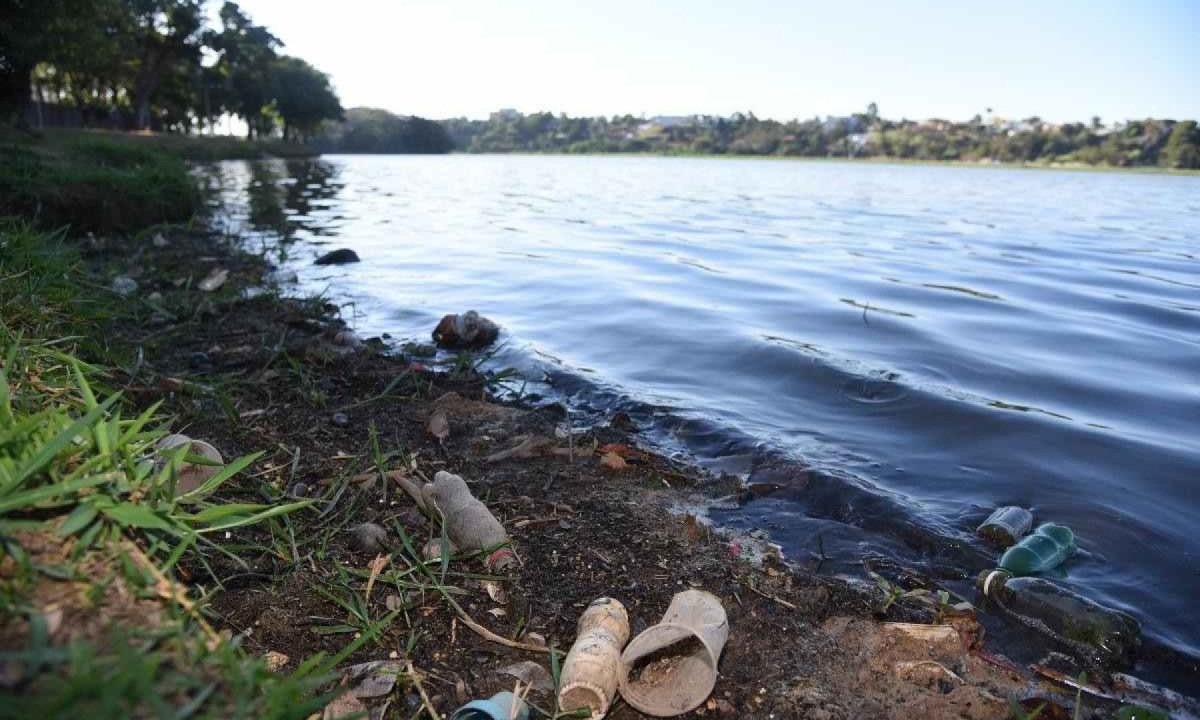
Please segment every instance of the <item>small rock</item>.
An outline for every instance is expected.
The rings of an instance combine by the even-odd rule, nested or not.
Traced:
[[[314,264],[319,265],[336,265],[360,262],[360,258],[352,249],[342,248],[330,252],[323,255],[316,260]]]
[[[439,408],[432,413],[427,423],[426,430],[428,434],[436,439],[440,442],[444,442],[450,435],[450,428],[447,416],[445,410]]]
[[[357,525],[350,529],[352,547],[357,551],[372,554],[377,554],[387,551],[387,531],[379,525],[370,522]]]
[[[138,288],[138,283],[130,277],[126,276],[119,276],[114,278],[111,284],[111,290],[119,296],[125,297],[135,292]]]
[[[192,369],[197,369],[211,365],[211,357],[206,353],[201,351],[197,351],[190,354],[189,363]]]
[[[363,345],[363,341],[351,330],[347,329],[343,329],[336,332],[333,336],[331,340],[333,344],[338,346],[356,348]]]
[[[347,427],[350,425],[350,421],[347,415],[341,412],[337,412],[332,415],[331,420],[332,424],[337,427]]]
[[[430,344],[424,343],[408,342],[403,345],[402,349],[406,355],[423,358],[427,358],[436,356],[437,350],[435,346]],[[385,333],[384,338],[389,337]]]
[[[626,432],[632,433],[636,433],[639,429],[627,412],[619,411],[610,419],[609,424],[612,428]]]
[[[146,298],[148,302],[155,304],[161,304],[163,300],[163,297],[161,293],[156,291],[149,294]]]
[[[534,632],[526,633],[525,640],[530,644],[542,647],[546,647],[546,639],[542,634]]]
[[[309,496],[310,489],[309,486],[302,482],[297,482],[290,487],[289,494],[295,497],[301,498]]]
[[[152,245],[156,248],[164,248],[169,245],[169,241],[164,237],[162,233],[156,233],[152,240]]]
[[[198,283],[198,288],[205,292],[213,292],[223,286],[228,278],[229,272],[227,269],[214,268],[207,276]]]
[[[399,595],[391,594],[385,597],[385,606],[388,610],[393,612],[399,610],[404,604],[403,600]]]

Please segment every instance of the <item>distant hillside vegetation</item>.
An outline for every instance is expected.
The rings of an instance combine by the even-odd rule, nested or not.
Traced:
[[[414,116],[399,116],[385,110],[372,108],[351,108],[345,112],[345,119],[341,123],[329,123],[315,144],[321,152],[332,153],[390,154],[399,153],[434,154],[451,152],[454,143],[441,123]]]

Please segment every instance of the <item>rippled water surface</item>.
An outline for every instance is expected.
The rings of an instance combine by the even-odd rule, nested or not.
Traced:
[[[317,161],[222,165],[232,220],[276,248],[280,236],[305,289],[328,287],[364,332],[425,339],[441,314],[475,307],[504,325],[506,345],[496,362],[519,367],[532,381],[547,377],[578,406],[620,405],[657,422],[659,440],[718,468],[756,474],[765,455],[780,454],[841,479],[837,490],[794,484],[718,518],[728,524],[765,527],[795,555],[813,551],[816,536],[841,537],[844,550],[905,541],[888,535],[896,516],[944,536],[964,539],[993,506],[1012,503],[1033,507],[1037,520],[1063,522],[1077,531],[1082,552],[1066,566],[1064,581],[1084,594],[1135,613],[1152,636],[1191,653],[1200,653],[1200,629],[1192,605],[1200,595],[1200,217],[1200,177],[746,160],[465,156],[431,157],[331,157]],[[333,247],[352,247],[364,262],[337,268],[312,267],[312,258]]]

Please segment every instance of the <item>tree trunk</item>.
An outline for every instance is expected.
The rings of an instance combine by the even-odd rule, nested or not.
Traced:
[[[135,80],[134,91],[135,127],[139,130],[147,129],[149,125],[150,104],[153,95],[160,83],[168,52],[162,48],[157,50],[147,50],[143,55],[143,61]]]
[[[28,107],[31,101],[33,64],[17,61],[8,70],[0,71],[0,119],[20,128],[28,127],[27,116]]]

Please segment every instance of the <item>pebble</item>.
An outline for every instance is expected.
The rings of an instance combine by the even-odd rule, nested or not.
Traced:
[[[289,494],[295,497],[307,497],[311,489],[304,482],[297,482],[289,489]]]
[[[118,295],[124,297],[136,292],[138,288],[138,283],[133,279],[127,276],[119,276],[114,278],[111,284],[111,290]]]
[[[387,550],[387,531],[379,525],[370,522],[357,525],[350,529],[352,547],[358,551],[373,554],[378,554]]]
[[[200,368],[206,366],[211,365],[211,359],[209,355],[202,351],[196,351],[191,354],[189,360],[190,366],[194,369]]]
[[[315,261],[315,265],[334,265],[360,262],[360,258],[352,249],[342,248],[324,254]]]
[[[348,416],[345,413],[337,412],[332,415],[331,421],[334,426],[339,427],[348,427],[350,423]]]

